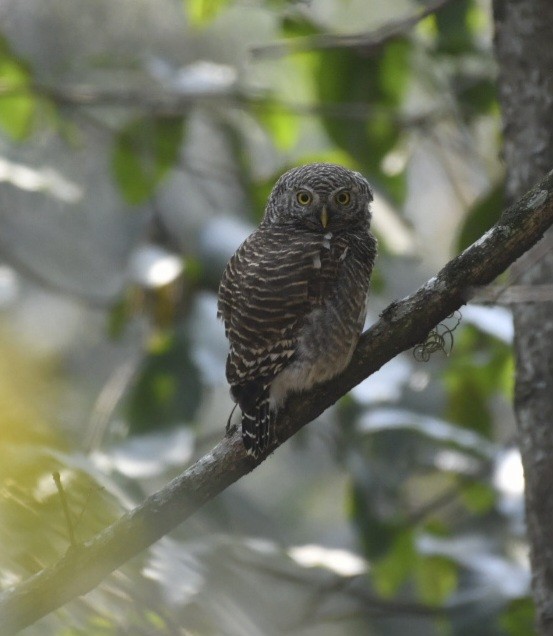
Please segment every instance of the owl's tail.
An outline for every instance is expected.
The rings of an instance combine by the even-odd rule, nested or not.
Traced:
[[[264,386],[262,391],[252,408],[242,412],[242,419],[241,419],[243,443],[247,453],[256,458],[266,451],[272,438],[274,427],[275,412],[270,409],[269,394],[270,386]]]

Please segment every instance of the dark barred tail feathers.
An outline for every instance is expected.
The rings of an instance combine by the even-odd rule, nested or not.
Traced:
[[[257,458],[267,450],[274,436],[274,427],[275,413],[270,408],[269,396],[270,386],[266,384],[252,408],[242,410],[241,422],[243,443],[247,453],[255,458]]]
[[[232,422],[234,411],[238,405],[241,411],[241,428],[243,443],[248,454],[256,458],[266,452],[271,442],[276,438],[275,429],[276,412],[270,408],[270,397],[271,383],[265,379],[242,385],[231,385],[231,396],[236,403],[229,416],[226,429],[228,435],[234,428]]]

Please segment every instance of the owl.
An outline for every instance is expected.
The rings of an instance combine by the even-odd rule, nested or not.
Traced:
[[[376,253],[376,240],[370,231],[372,190],[362,175],[338,165],[315,163],[295,168],[282,175],[272,190],[260,225],[244,242],[230,259],[223,274],[218,293],[218,316],[222,318],[230,345],[226,368],[232,398],[240,406],[243,443],[247,452],[255,457],[264,453],[276,436],[275,423],[278,411],[291,393],[304,391],[341,373],[349,363],[364,323],[370,279]]]

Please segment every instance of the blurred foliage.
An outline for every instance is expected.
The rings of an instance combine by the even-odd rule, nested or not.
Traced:
[[[30,89],[31,74],[26,64],[13,55],[5,39],[0,37],[0,126],[9,136],[16,140],[23,140],[30,134],[35,106],[35,100]]]
[[[513,363],[510,347],[501,341],[486,338],[475,328],[467,327],[456,341],[456,354],[452,359],[444,374],[444,381],[447,387],[448,405],[446,412],[450,420],[458,424],[474,430],[488,437],[493,437],[491,408],[493,399],[499,392],[510,397],[512,393]]]
[[[460,0],[457,2],[451,3],[435,14],[435,21],[437,33],[435,50],[440,54],[461,55],[473,49],[474,37],[469,21],[469,16],[473,7],[471,0]]]
[[[3,354],[0,358],[0,434],[2,441],[0,448],[0,477],[1,481],[0,514],[0,536],[2,547],[0,555],[0,571],[5,582],[34,573],[61,557],[69,547],[69,530],[65,521],[61,502],[52,474],[59,470],[70,512],[76,541],[85,541],[114,520],[121,512],[121,508],[103,486],[92,466],[68,454],[70,445],[61,432],[51,426],[52,417],[58,407],[63,385],[55,361],[35,353],[17,339],[9,329],[2,328],[0,338]],[[58,380],[49,382],[45,379],[53,376]]]
[[[504,206],[504,180],[495,185],[484,196],[477,200],[469,211],[465,219],[458,238],[457,245],[458,251],[462,251],[474,242],[488,230],[497,221]]]
[[[522,598],[511,601],[507,609],[501,619],[501,625],[505,632],[509,636],[517,636],[526,633],[531,634],[534,629],[534,609],[532,601],[528,598]]]
[[[184,125],[183,118],[179,117],[171,118],[159,118],[145,117],[131,122],[119,132],[115,144],[113,159],[113,171],[124,197],[129,203],[134,204],[140,203],[151,197],[155,189],[174,164],[177,158],[183,139]]]
[[[201,386],[197,369],[190,357],[190,351],[187,334],[179,330],[168,334],[159,333],[152,337],[144,363],[136,383],[128,393],[128,402],[127,417],[132,432],[142,432],[193,420],[201,400]]]
[[[184,0],[186,14],[193,26],[200,26],[208,24],[227,6],[230,4],[229,0]]]
[[[59,2],[55,13],[36,0],[14,0],[3,7],[0,28],[0,209],[4,226],[0,244],[0,346],[0,584],[4,589],[58,559],[67,550],[69,533],[52,473],[59,471],[77,541],[84,541],[163,484],[221,437],[231,404],[224,378],[226,342],[216,315],[216,284],[227,258],[259,220],[275,179],[287,168],[305,161],[336,161],[363,172],[375,188],[374,225],[381,247],[369,302],[370,321],[391,301],[408,293],[435,273],[436,265],[479,238],[502,210],[502,176],[488,6],[478,0],[454,0],[410,30],[375,47],[336,46],[332,38],[371,31],[405,14],[406,2],[254,0],[245,4],[228,0]],[[523,524],[522,475],[513,449],[514,429],[511,410],[513,362],[505,314],[490,306],[455,328],[452,345],[418,363],[409,352],[392,361],[259,467],[189,521],[87,594],[27,630],[29,636],[222,634],[417,635],[528,636],[533,628]],[[30,215],[51,220],[49,233],[37,230]],[[40,250],[63,229],[62,249]],[[44,117],[36,105],[47,102],[57,118]],[[145,245],[155,257],[135,259]],[[423,3],[411,2],[409,16]]]
[[[346,99],[349,103],[367,105],[367,116],[358,120],[346,118],[339,120],[323,115],[323,122],[333,142],[351,155],[365,173],[373,175],[373,181],[397,202],[401,202],[405,196],[403,172],[392,174],[383,169],[383,162],[387,154],[395,151],[402,135],[397,122],[402,97],[405,93],[409,76],[409,60],[410,46],[406,39],[391,43],[382,50],[373,55],[362,54],[353,50],[320,52],[315,74],[318,96],[322,106],[338,104]]]

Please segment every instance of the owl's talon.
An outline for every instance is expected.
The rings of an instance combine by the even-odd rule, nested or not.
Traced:
[[[225,432],[226,436],[229,437],[233,435],[236,432],[237,428],[237,424],[233,424],[232,421],[232,417],[237,406],[237,404],[235,404],[230,413],[226,423]]]

